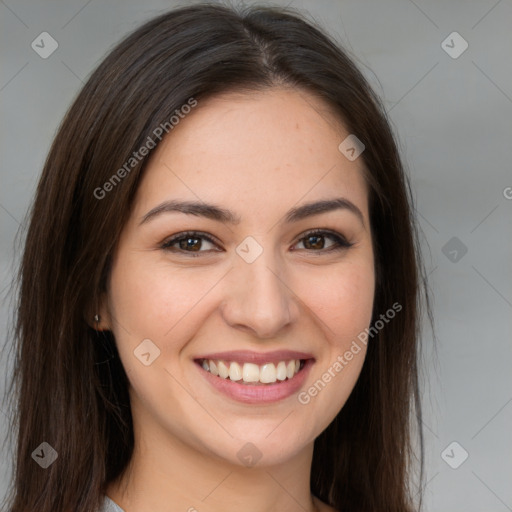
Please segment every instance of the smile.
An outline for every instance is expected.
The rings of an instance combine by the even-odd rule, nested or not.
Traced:
[[[265,353],[260,353],[252,351],[241,351],[221,352],[213,354],[205,354],[194,358],[195,366],[213,391],[234,400],[246,404],[263,405],[286,399],[299,392],[306,380],[315,360],[312,354],[286,350]]]
[[[287,361],[280,361],[276,363],[270,362],[260,365],[251,362],[247,362],[240,364],[234,361],[230,362],[219,360],[213,360],[201,359],[200,363],[203,369],[207,371],[211,374],[218,377],[245,384],[262,385],[285,381],[294,377],[300,370],[304,366],[305,360],[295,359]]]

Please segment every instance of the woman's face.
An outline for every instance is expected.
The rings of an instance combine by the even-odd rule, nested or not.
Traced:
[[[113,262],[108,298],[102,312],[113,333],[129,380],[134,429],[148,441],[178,443],[237,464],[250,464],[261,457],[260,465],[280,463],[303,451],[329,425],[346,401],[360,373],[366,350],[356,336],[370,324],[374,293],[374,263],[368,209],[368,198],[361,158],[350,162],[337,147],[350,134],[332,118],[324,104],[308,94],[282,88],[248,95],[226,95],[202,102],[176,126],[155,150],[138,190],[131,216],[124,229]]]

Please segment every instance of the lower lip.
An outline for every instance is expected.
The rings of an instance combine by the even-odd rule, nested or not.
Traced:
[[[298,392],[308,375],[311,367],[314,363],[313,359],[306,360],[302,369],[290,379],[284,381],[271,384],[259,385],[243,384],[216,376],[205,370],[200,365],[196,364],[195,365],[204,377],[216,390],[237,401],[249,404],[264,404],[276,402],[287,398]]]

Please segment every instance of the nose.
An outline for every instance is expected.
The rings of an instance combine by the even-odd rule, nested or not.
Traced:
[[[226,285],[226,295],[221,308],[222,315],[227,324],[234,328],[247,332],[256,337],[263,339],[274,338],[299,319],[298,303],[291,287],[286,281],[283,265],[271,255],[271,251],[264,251],[260,257],[252,263],[248,263],[240,258],[235,257],[234,268],[228,273],[229,281]]]

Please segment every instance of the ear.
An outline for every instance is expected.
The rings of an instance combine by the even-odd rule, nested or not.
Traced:
[[[107,331],[111,330],[111,316],[109,312],[107,296],[106,293],[102,293],[100,298],[100,302],[98,306],[92,306],[87,313],[87,317],[86,321],[90,327],[97,331]]]

